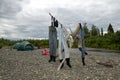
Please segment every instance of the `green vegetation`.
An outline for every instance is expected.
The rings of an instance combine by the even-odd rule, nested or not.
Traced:
[[[114,32],[114,30],[111,24],[109,24],[107,31],[107,33],[103,35],[103,28],[101,28],[101,33],[100,35],[100,30],[94,25],[92,25],[92,27],[90,31],[88,29],[87,32],[88,30],[87,34],[86,32],[85,33],[87,36],[85,43],[87,47],[100,48],[113,49],[120,50],[120,31]],[[84,32],[85,31],[87,31],[85,29],[87,28],[84,28],[85,27],[87,26],[84,26],[83,25]]]
[[[88,47],[101,48],[114,49],[120,50],[120,37],[116,35],[119,35],[117,33],[119,33],[120,35],[120,31],[118,32],[114,34],[101,36],[93,36],[86,39],[86,46]]]
[[[15,44],[16,42],[15,41],[11,41],[6,39],[1,38],[0,41],[0,48],[2,48],[4,46],[11,46]]]
[[[0,38],[0,48],[2,48],[4,46],[8,46],[13,47],[14,44],[19,42],[26,41],[30,42],[30,43],[39,48],[48,48],[49,47],[48,43],[49,45],[49,41],[47,40],[23,40],[13,41],[7,40],[2,38],[1,40]]]

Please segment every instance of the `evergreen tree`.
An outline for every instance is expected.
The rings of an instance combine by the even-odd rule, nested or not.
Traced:
[[[107,32],[108,30],[108,34],[114,33],[114,32],[113,28],[111,24],[109,24],[108,28]]]
[[[118,30],[115,34],[115,42],[119,44],[119,48],[120,46],[120,30]]]
[[[100,32],[99,28],[96,27],[97,32],[97,36],[100,36]]]
[[[97,36],[98,34],[98,33],[97,29],[95,25],[92,25],[91,32],[91,36]]]
[[[85,34],[88,38],[90,35],[89,29],[88,29],[86,24],[88,23],[84,23],[83,29],[85,33]]]
[[[103,28],[101,28],[101,36],[103,36]]]

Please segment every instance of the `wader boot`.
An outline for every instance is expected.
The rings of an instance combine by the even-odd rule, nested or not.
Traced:
[[[83,67],[85,64],[85,58],[82,58]]]
[[[87,51],[86,53],[85,51],[85,55],[88,55]]]
[[[72,68],[71,64],[70,63],[70,58],[66,58],[66,64],[70,67],[68,68]]]
[[[53,56],[53,62],[56,62],[56,56]]]
[[[60,68],[61,70],[63,68],[64,64],[63,62]],[[60,64],[63,60],[62,58],[60,61]]]
[[[51,54],[50,57],[49,62],[51,62],[53,58],[53,56]]]

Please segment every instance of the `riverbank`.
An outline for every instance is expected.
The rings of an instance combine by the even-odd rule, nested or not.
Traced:
[[[83,66],[81,61],[81,57],[80,53],[78,49],[71,49],[70,52],[71,58],[71,62],[72,68],[70,68],[65,64],[63,68],[59,71],[57,71],[57,69],[59,65],[59,58],[56,59],[56,62],[48,63],[49,58],[50,57],[46,55],[46,56],[41,54],[42,49],[39,49],[31,51],[18,51],[8,48],[4,48],[0,49],[0,80],[119,80],[120,78],[120,58],[117,56],[110,56],[96,55],[92,53],[98,53],[95,51],[90,51],[90,48],[88,51],[89,55],[86,56],[86,66]]]
[[[101,52],[105,52],[116,53],[120,53],[120,50],[114,50],[102,48],[87,48],[88,51],[94,51]]]

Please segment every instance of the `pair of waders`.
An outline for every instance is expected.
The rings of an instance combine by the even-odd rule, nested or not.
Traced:
[[[84,37],[85,39],[85,34],[83,28],[82,30],[82,26],[80,22],[76,29],[74,33],[72,34],[74,38],[75,37],[76,37],[77,34],[78,43],[78,47],[82,54],[81,53],[82,61],[83,65],[85,65],[85,55],[87,55],[85,44],[84,40],[85,41]]]
[[[66,34],[61,26],[59,29],[58,27],[59,33],[59,49],[58,47],[59,53],[58,51],[59,55],[59,58],[61,63],[60,68],[61,69],[64,65],[64,60],[66,60],[66,63],[70,69],[72,67],[70,63],[70,54],[67,42],[66,35],[64,34]]]
[[[56,61],[56,57],[57,43],[57,32],[56,27],[58,27],[58,21],[56,20],[55,19],[52,15],[51,18],[51,26],[49,26],[49,43],[50,53],[50,57],[49,62],[53,61],[54,63]]]

